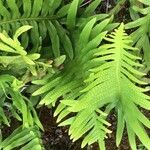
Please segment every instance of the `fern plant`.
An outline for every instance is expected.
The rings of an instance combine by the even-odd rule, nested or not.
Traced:
[[[48,12],[48,15],[53,14],[52,8],[50,11],[46,9],[48,2],[52,4],[54,9],[54,5],[58,5],[58,3],[51,2],[47,1],[40,1],[40,4],[35,1],[15,1],[9,2],[7,0],[5,4],[4,1],[0,1],[1,7],[2,9],[1,14],[3,22],[0,30],[4,32],[0,34],[0,46],[1,54],[0,58],[1,70],[3,70],[1,73],[1,84],[2,90],[0,90],[1,96],[3,100],[1,104],[1,122],[9,126],[10,121],[9,116],[5,115],[3,107],[7,106],[9,110],[11,110],[12,115],[10,117],[14,117],[18,120],[23,122],[23,129],[18,129],[9,137],[6,140],[2,141],[0,145],[2,149],[12,149],[21,145],[28,144],[22,148],[26,149],[30,148],[29,146],[36,144],[34,139],[28,139],[23,137],[25,131],[27,132],[36,124],[39,128],[43,130],[43,128],[38,118],[35,110],[31,101],[21,93],[23,87],[26,83],[31,81],[31,77],[30,73],[34,76],[38,76],[39,72],[38,68],[42,67],[44,70],[46,67],[46,73],[48,71],[47,68],[51,68],[51,64],[46,64],[42,59],[38,61],[40,57],[39,40],[41,35],[37,37],[39,30],[38,32],[37,25],[38,21],[41,21],[40,29],[46,29],[46,27],[43,28],[43,24],[49,26],[48,30],[42,31],[41,32],[46,37],[47,32],[50,34],[51,40],[54,56],[56,57],[60,55],[60,52],[58,51],[59,45],[59,39],[57,34],[56,29],[59,31],[59,35],[62,41],[63,40],[62,44],[67,51],[67,53],[72,60],[73,57],[72,44],[61,24],[56,20],[52,22],[47,20],[51,18],[50,17],[43,20],[43,18],[39,18],[37,14],[42,14],[45,16]],[[83,1],[74,1],[68,5],[63,7],[58,13],[59,18],[63,11],[70,8],[67,18],[67,22],[66,24],[69,30],[75,29],[76,21],[77,9],[82,2]],[[100,2],[96,0],[87,8],[83,14],[83,18],[78,20],[78,26],[84,26],[88,20],[92,18],[90,15],[96,7]],[[32,38],[31,42],[33,45],[33,50],[24,50],[29,44],[29,38]],[[59,58],[54,60],[54,66],[60,65],[63,60],[59,60],[64,57]],[[108,16],[109,15],[103,15],[101,16],[95,16],[100,20]],[[33,25],[33,28],[28,25],[21,27],[20,26],[24,24],[28,24]],[[24,81],[22,83],[14,77],[15,76]],[[42,2],[43,2],[44,8],[43,10],[40,9]],[[36,149],[41,148],[40,143],[38,143]],[[105,27],[110,20],[103,23]],[[22,7],[24,11],[23,16],[20,16],[22,12]],[[19,41],[20,37],[21,37],[22,42]],[[88,19],[84,19],[85,15]],[[27,31],[31,28],[31,32]],[[76,2],[76,7],[73,6]],[[30,7],[33,3],[33,8]],[[11,14],[13,19],[10,18]],[[62,2],[59,0],[59,4]],[[16,138],[14,138],[16,133]],[[3,14],[6,13],[6,16]],[[21,132],[21,135],[18,133]],[[28,136],[30,137],[30,133]],[[21,141],[21,143],[18,142]]]
[[[21,124],[11,135],[4,139],[2,134],[0,138],[0,149],[8,150],[17,149],[25,150],[30,149],[35,149],[40,150],[44,149],[39,131],[44,131],[43,127],[36,112],[36,106],[41,106],[56,107],[53,117],[57,117],[57,122],[59,126],[68,126],[68,133],[73,142],[81,138],[82,142],[81,147],[83,148],[94,143],[98,143],[100,150],[106,150],[105,140],[112,132],[110,129],[111,123],[107,122],[107,118],[113,110],[117,115],[116,144],[118,148],[123,137],[123,133],[125,129],[128,135],[128,139],[132,150],[135,150],[139,148],[136,143],[136,137],[140,140],[143,146],[150,150],[150,139],[146,129],[150,127],[150,123],[149,118],[142,113],[141,109],[150,110],[150,98],[147,93],[149,90],[147,79],[144,79],[146,75],[143,70],[145,66],[143,62],[141,50],[143,50],[145,62],[149,68],[149,14],[150,2],[147,0],[130,0],[130,6],[129,11],[132,21],[125,25],[125,29],[134,29],[128,31],[132,34],[129,36],[125,33],[124,24],[114,23],[114,19],[126,1],[122,0],[117,1],[115,7],[107,14],[97,14],[96,8],[101,4],[101,0],[90,1],[88,5],[84,0],[73,0],[68,2],[61,0],[21,0],[0,0],[0,92],[0,125],[5,126],[9,126],[12,119],[17,119]],[[7,107],[9,114],[5,113]]]
[[[109,113],[112,108],[115,108],[118,118],[116,138],[116,142],[117,146],[119,146],[123,133],[125,125],[127,129],[130,145],[132,149],[137,149],[135,140],[136,134],[146,148],[150,148],[150,140],[143,126],[144,125],[149,128],[150,123],[148,118],[143,115],[138,108],[137,105],[149,110],[150,103],[149,102],[150,97],[143,93],[148,91],[148,89],[139,87],[134,84],[147,85],[147,83],[140,79],[145,75],[136,69],[138,67],[142,67],[142,65],[138,63],[139,57],[134,55],[132,52],[138,50],[130,46],[131,39],[125,34],[122,23],[121,26],[116,30],[112,34],[105,38],[109,42],[112,44],[106,44],[100,47],[98,51],[94,54],[95,58],[91,62],[102,64],[95,68],[90,69],[91,74],[85,81],[87,85],[81,92],[83,95],[75,100],[62,100],[61,103],[67,106],[66,110],[70,112],[77,112],[78,114],[74,117],[63,122],[59,125],[70,125],[69,133],[74,140],[78,139],[82,134],[87,133],[82,144],[82,146],[98,141],[101,149],[105,149],[102,139],[104,140],[104,131],[108,132],[108,130],[103,126],[108,124],[104,118],[103,119],[103,114],[100,109],[105,106],[105,113]],[[98,123],[94,120],[96,120],[95,114],[100,113],[100,119],[97,119]],[[63,111],[58,115],[61,115],[65,112]],[[97,124],[100,126],[97,129]]]
[[[10,126],[11,118],[15,118],[23,123],[22,127],[20,127],[14,131],[12,135],[10,135],[7,139],[3,140],[1,136],[0,146],[0,150],[1,149],[9,150],[19,146],[23,145],[22,149],[26,149],[34,147],[36,150],[43,149],[39,138],[40,136],[38,129],[39,128],[43,130],[43,126],[40,122],[36,112],[31,102],[26,98],[22,96],[19,89],[23,86],[21,82],[16,79],[12,76],[8,75],[1,75],[0,78],[0,84],[2,91],[0,91],[0,99],[1,97],[0,110],[1,113],[0,118],[0,124],[6,124],[4,125]],[[11,116],[6,115],[4,110],[6,109],[6,106],[10,112]],[[35,128],[34,127],[35,125],[39,126]]]
[[[116,137],[116,143],[118,147],[121,140],[125,125],[126,125],[129,138],[130,145],[132,149],[136,149],[136,144],[135,139],[136,135],[147,148],[150,148],[149,138],[143,126],[144,125],[149,128],[150,123],[148,119],[141,113],[137,106],[138,105],[144,108],[149,110],[149,96],[143,93],[148,91],[147,87],[142,88],[135,85],[137,84],[146,86],[148,84],[141,79],[145,74],[137,70],[138,67],[143,67],[143,65],[138,62],[141,58],[133,54],[139,49],[129,46],[132,40],[128,37],[124,31],[124,26],[123,24],[114,32],[104,39],[107,41],[112,43],[108,44],[105,44],[96,49],[99,44],[94,40],[88,43],[84,43],[88,40],[81,38],[87,31],[86,29],[93,26],[94,20],[91,20],[83,30],[80,36],[79,42],[80,40],[83,45],[77,44],[84,47],[78,48],[81,53],[77,53],[78,58],[82,58],[81,64],[79,65],[80,61],[78,60],[76,64],[76,68],[70,69],[70,72],[77,72],[76,79],[72,80],[73,76],[69,77],[68,73],[63,76],[56,78],[40,89],[32,95],[40,94],[49,90],[51,90],[42,100],[40,104],[54,105],[56,101],[59,96],[63,95],[63,99],[60,104],[57,108],[54,115],[58,115],[57,121],[59,122],[65,118],[69,113],[75,112],[76,115],[60,123],[61,126],[66,125],[70,125],[69,134],[74,141],[78,139],[83,136],[84,138],[82,145],[83,148],[87,143],[89,145],[95,142],[99,142],[100,149],[105,149],[104,141],[106,134],[112,132],[106,127],[110,125],[106,120],[106,117],[113,108],[116,110],[118,117],[118,121]],[[105,32],[100,34],[99,40],[104,37],[106,33]],[[88,29],[89,33],[87,37],[92,36],[92,31]],[[55,87],[59,82],[59,89]],[[102,110],[103,106],[105,109],[104,113]],[[87,46],[84,46],[83,43],[87,44]],[[83,78],[80,80],[79,76]],[[82,68],[82,64],[84,64]],[[78,64],[79,68],[77,68]],[[80,81],[80,85],[78,84]]]
[[[78,34],[77,33],[75,38],[74,36],[74,40],[76,41],[75,55],[76,54],[75,58],[70,62],[68,63],[63,71],[55,75],[55,77],[50,78],[45,82],[45,79],[34,81],[32,82],[35,84],[40,85],[44,85],[44,86],[40,88],[32,94],[34,96],[42,94],[46,92],[47,94],[45,95],[40,103],[41,105],[44,104],[48,105],[52,102],[54,106],[56,101],[60,96],[67,94],[65,93],[70,93],[70,91],[74,91],[76,89],[78,94],[79,87],[80,87],[84,86],[83,81],[88,74],[89,74],[87,70],[88,66],[87,62],[91,59],[93,58],[92,53],[88,52],[88,51],[92,49],[96,49],[99,44],[106,33],[106,29],[108,29],[109,31],[110,26],[114,26],[115,25],[111,23],[111,19],[109,18],[100,22],[94,27],[93,27],[96,22],[96,18],[92,18],[86,25],[82,30],[82,32]],[[74,67],[78,65],[80,65],[80,69],[76,69],[78,68]],[[88,53],[88,57],[82,57],[87,53]],[[60,82],[61,86],[57,84]],[[78,41],[75,40],[79,37]],[[44,84],[47,82],[49,82],[48,84]],[[71,68],[75,68],[73,69],[71,71]],[[55,93],[54,91],[50,89],[54,89]],[[51,100],[48,98],[51,97]],[[72,92],[71,93],[74,95]]]

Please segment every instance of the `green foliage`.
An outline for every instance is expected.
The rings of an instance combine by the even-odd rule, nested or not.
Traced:
[[[42,142],[40,138],[40,133],[36,127],[26,128],[18,127],[20,128],[18,128],[7,138],[1,142],[0,143],[0,149],[7,150],[13,149],[19,147],[20,147],[20,150],[34,149],[35,150],[43,150]]]
[[[75,96],[74,90],[77,90],[77,97],[78,95],[81,87],[85,86],[84,85],[83,81],[89,73],[87,67],[88,69],[88,61],[92,60],[93,54],[94,53],[90,52],[91,48],[96,50],[101,41],[105,35],[106,34],[105,29],[108,27],[110,20],[109,18],[103,21],[102,21],[93,28],[94,25],[96,21],[96,17],[88,22],[82,31],[79,35],[75,35],[80,39],[76,42],[76,46],[75,51],[76,55],[74,59],[71,63],[67,64],[66,70],[63,71],[57,75],[56,76],[52,81],[45,85],[45,82],[43,82],[44,86],[40,88],[36,91],[33,94],[33,96],[39,95],[43,93],[48,92],[44,97],[40,103],[41,104],[45,104],[47,105],[52,104],[54,105],[56,101],[60,96],[65,95],[70,93],[70,91],[74,93],[71,93]],[[86,52],[88,57],[82,57],[86,54]],[[80,69],[76,67],[76,66],[80,66]],[[35,80],[34,83],[36,82]]]
[[[40,54],[36,53],[30,54],[28,55],[24,48],[23,48],[18,40],[18,38],[21,34],[30,29],[31,29],[31,26],[26,26],[28,25],[21,27],[15,32],[15,33],[13,37],[14,38],[10,38],[5,32],[4,34],[0,33],[0,51],[3,51],[2,56],[0,56],[0,63],[5,69],[12,68],[13,66],[17,67],[17,70],[23,70],[25,68],[29,68],[29,69],[33,75],[37,75],[36,71],[35,66],[36,65],[34,61],[40,58]]]
[[[130,14],[126,20],[127,24],[115,22],[119,13],[125,4],[126,0],[121,0],[115,1],[116,5],[107,13],[97,13],[97,8],[101,3],[105,4],[105,1],[95,0],[88,3],[83,0],[73,0],[68,2],[61,0],[0,0],[0,83],[0,132],[0,149],[7,150],[19,149],[24,150],[32,149],[39,150],[44,149],[42,142],[41,131],[45,131],[39,119],[36,109],[44,105],[55,108],[54,117],[57,117],[58,126],[67,126],[70,138],[73,142],[82,139],[81,149],[94,143],[98,143],[100,150],[106,150],[105,140],[113,133],[110,129],[111,123],[107,119],[111,112],[115,113],[117,117],[116,138],[116,144],[119,148],[125,130],[127,133],[130,146],[132,150],[143,149],[145,148],[150,149],[150,139],[147,131],[150,127],[150,121],[148,117],[144,115],[143,110],[150,111],[149,82],[145,69],[150,70],[150,55],[149,51],[150,47],[149,35],[150,15],[150,0],[130,0],[130,6],[128,12]],[[7,126],[11,126],[12,119],[18,120],[20,126],[15,129],[10,136],[3,138],[3,128]],[[138,146],[136,142],[137,137],[142,142],[142,147]],[[124,28],[129,32],[130,36],[125,32]],[[129,16],[133,20],[129,23]]]
[[[101,33],[89,42],[87,42],[92,33],[95,19],[92,19],[84,28],[81,33],[79,40],[82,44],[77,43],[79,52],[75,60],[74,64],[76,67],[67,73],[56,78],[38,90],[33,95],[41,94],[50,90],[46,96],[42,100],[39,104],[55,105],[56,100],[63,95],[63,99],[53,115],[58,115],[57,121],[59,122],[69,114],[73,112],[78,113],[73,117],[70,118],[59,124],[62,126],[65,125],[70,125],[69,134],[74,141],[85,135],[82,145],[83,148],[87,144],[89,145],[95,142],[98,142],[101,149],[105,149],[104,143],[104,139],[107,133],[111,132],[105,127],[110,124],[105,120],[107,115],[114,107],[118,115],[118,120],[116,140],[117,146],[119,146],[125,125],[126,124],[129,139],[132,149],[136,149],[135,134],[146,147],[150,147],[149,142],[149,138],[142,124],[149,128],[150,124],[149,120],[138,109],[137,105],[149,110],[150,108],[149,97],[143,93],[148,91],[147,87],[142,88],[136,86],[136,84],[143,85],[148,84],[141,79],[145,74],[137,70],[138,67],[142,67],[144,66],[137,61],[142,59],[134,54],[139,49],[129,46],[132,41],[125,33],[123,24],[114,32],[105,38],[111,44],[105,44],[97,48],[102,38],[105,36],[106,32]],[[105,111],[103,112],[99,110],[105,107]],[[81,38],[85,37],[85,33],[87,38]],[[77,68],[78,65],[81,68]]]
[[[64,50],[68,52],[68,48],[67,50],[65,46],[61,47],[60,42],[63,42],[64,39],[58,35],[59,28],[58,27],[54,25],[54,21],[57,19],[64,17],[67,13],[67,11],[64,12],[66,13],[62,15],[62,9],[66,8],[67,6],[67,9],[69,5],[63,5],[63,4],[62,0],[56,0],[58,1],[50,0],[38,0],[40,1],[34,0],[24,0],[18,1],[20,0],[14,0],[10,1],[8,0],[5,2],[2,0],[0,2],[0,18],[1,22],[0,25],[0,29],[1,33],[4,29],[7,33],[9,33],[13,34],[16,30],[18,28],[22,26],[23,25],[29,25],[33,26],[32,30],[29,32],[24,33],[21,37],[21,39],[23,47],[27,48],[29,44],[32,44],[32,52],[39,52],[41,48],[41,41],[45,40],[46,38],[50,38],[50,40],[52,44],[53,45],[49,48],[53,50],[54,57],[55,56],[56,57],[60,56],[60,49],[64,48]],[[70,52],[70,58],[74,57],[73,56],[73,50],[70,41],[66,32],[62,26],[58,23],[61,28],[63,33],[66,37],[65,42],[70,46],[70,50],[72,54]]]
[[[141,144],[139,145],[138,146],[138,150],[148,150]]]
[[[138,16],[138,12],[139,13],[143,15],[143,17],[141,17],[133,21],[128,23],[127,25],[126,23],[126,29],[134,29],[135,27],[135,31],[132,33],[131,34],[132,39],[134,43],[132,44],[136,44],[136,47],[140,48],[138,49],[143,49],[144,53],[144,59],[149,70],[150,66],[150,55],[149,51],[150,43],[149,38],[150,32],[149,28],[150,22],[150,3],[149,1],[145,1],[139,0],[136,2],[140,2],[145,6],[146,4],[146,7],[143,8],[141,5],[132,7]]]
[[[0,125],[4,124],[10,127],[10,123],[12,118],[16,118],[19,121],[23,123],[22,128],[28,128],[26,130],[21,130],[21,127],[17,130],[9,137],[0,144],[1,149],[4,149],[9,150],[24,144],[26,143],[28,144],[21,149],[27,149],[33,146],[34,144],[36,149],[42,149],[41,145],[38,141],[36,137],[36,134],[32,134],[32,136],[29,134],[25,138],[24,136],[32,131],[32,130],[29,132],[29,128],[33,129],[31,128],[36,125],[41,129],[44,130],[42,125],[39,120],[35,109],[32,103],[27,97],[23,96],[21,92],[24,87],[24,85],[23,81],[20,81],[15,77],[11,74],[15,74],[17,76],[18,76],[16,72],[19,71],[20,74],[24,74],[27,70],[33,74],[34,76],[37,75],[37,70],[36,72],[37,65],[43,66],[43,68],[45,64],[41,62],[36,62],[36,61],[40,56],[40,54],[36,53],[30,54],[28,55],[26,51],[21,45],[18,39],[19,36],[31,28],[32,27],[27,25],[18,29],[15,33],[12,39],[5,33],[7,32],[0,33],[0,49],[1,53],[0,60],[1,67],[0,84],[0,96],[1,100],[0,105]],[[11,113],[9,115],[5,113],[6,109]],[[10,72],[11,69],[11,73]]]
[[[3,122],[7,125],[9,126],[9,122],[7,118],[4,113],[3,108],[6,105],[8,105],[8,110],[9,108],[12,113],[12,116],[19,120],[23,122],[23,127],[29,127],[31,125],[37,124],[42,130],[43,128],[38,118],[34,108],[33,107],[31,103],[28,99],[23,97],[20,92],[20,88],[24,86],[23,85],[22,82],[17,80],[15,77],[8,75],[1,75],[0,78],[0,85],[2,90],[0,94],[1,100],[1,104],[0,108],[1,112],[1,122]],[[20,112],[18,115],[18,111]],[[19,115],[21,112],[21,116]]]
[[[24,33],[21,37],[21,42],[24,48],[27,48],[29,44],[32,45],[29,51],[33,52],[37,52],[42,51],[42,47],[44,47],[49,46],[46,50],[50,51],[52,48],[53,54],[50,52],[47,54],[50,56],[59,57],[62,53],[66,53],[69,58],[72,59],[73,57],[73,49],[71,41],[68,34],[61,24],[65,19],[66,21],[65,25],[66,24],[69,29],[75,27],[76,21],[76,17],[79,6],[82,2],[84,0],[75,0],[70,4],[66,4],[66,6],[62,0],[53,1],[55,0],[42,0],[38,1],[34,0],[21,0],[23,1],[14,0],[10,1],[8,0],[5,2],[1,0],[0,3],[0,10],[1,8],[0,15],[1,21],[0,25],[0,29],[1,33],[4,29],[7,33],[14,34],[15,30],[17,29],[23,25],[30,25],[33,27],[30,32],[28,32]],[[92,5],[92,7],[87,8],[84,13],[87,16],[93,12],[98,4],[101,2],[97,0],[96,4]],[[51,45],[42,45],[43,41],[47,41],[47,39],[50,39]],[[61,52],[62,48],[64,50]],[[63,18],[67,16],[67,18]]]

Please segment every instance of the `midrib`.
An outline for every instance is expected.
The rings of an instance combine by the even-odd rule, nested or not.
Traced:
[[[118,89],[118,90],[117,92],[120,97],[121,93],[121,84],[120,77],[121,71],[120,73],[121,69],[121,60],[122,56],[121,58],[122,54],[122,45],[121,47],[122,43],[118,43],[120,44],[117,44],[116,51],[116,61],[115,59],[116,63],[116,78]]]
[[[10,24],[15,22],[19,22],[30,21],[35,21],[48,20],[52,20],[56,19],[56,16],[50,16],[48,17],[37,17],[25,18],[11,19],[13,20],[0,21],[0,25],[6,24]]]

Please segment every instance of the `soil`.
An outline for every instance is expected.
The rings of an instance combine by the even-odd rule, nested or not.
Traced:
[[[40,109],[40,118],[42,122],[45,129],[45,131],[42,135],[43,142],[46,150],[80,150],[82,149],[80,148],[82,140],[81,138],[81,140],[74,143],[70,140],[68,134],[67,135],[68,128],[58,128],[56,122],[56,118],[54,118],[52,114],[53,114],[52,110],[47,108],[48,107],[44,107]],[[106,141],[106,150],[131,150],[131,149],[128,142],[128,137],[126,131],[126,129],[124,133],[123,138],[119,147],[116,147],[116,142],[115,144],[116,137],[115,133],[116,133],[117,120],[116,116],[114,112],[112,112],[107,119],[112,125],[109,129],[113,132],[112,133]],[[83,149],[82,150],[99,150],[98,146],[99,145],[95,144],[90,147],[87,147]],[[150,117],[150,112],[147,111],[142,109],[141,112],[143,112],[149,119]],[[137,144],[139,145],[140,143],[137,138]],[[148,130],[149,135],[150,134],[150,130]]]
[[[43,143],[46,150],[99,150],[98,146],[97,144],[93,144],[92,146],[82,149],[80,148],[82,140],[82,139],[79,140],[73,143],[70,139],[67,132],[68,132],[68,128],[66,127],[59,128],[56,123],[56,118],[53,117],[53,110],[46,107],[43,107],[38,110],[38,114],[42,123],[44,127],[45,132],[41,133],[42,137]],[[125,129],[125,131],[123,137],[123,138],[119,147],[116,147],[116,143],[115,142],[116,138],[115,136],[116,130],[117,120],[116,116],[114,112],[112,112],[107,119],[112,125],[110,128],[110,129],[112,132],[112,134],[108,136],[108,139],[106,139],[106,150],[131,150],[130,146],[129,146],[127,134]],[[10,127],[6,127],[2,130],[4,137],[3,136],[4,139],[8,136],[13,132],[15,128],[16,128],[21,125],[20,124],[17,120],[13,119],[12,119]],[[142,109],[141,112],[145,114],[146,117],[150,118],[150,112],[147,111]],[[150,135],[150,130],[148,130],[147,131]],[[137,140],[138,145],[141,143]]]

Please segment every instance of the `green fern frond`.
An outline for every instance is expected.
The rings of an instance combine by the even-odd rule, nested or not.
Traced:
[[[140,2],[144,5],[144,4],[147,5],[143,8],[139,6],[135,6],[133,7],[134,11],[138,14],[139,13],[143,15],[143,17],[141,17],[133,21],[128,23],[125,25],[126,29],[135,29],[135,30],[132,34],[131,32],[132,41],[133,39],[133,44],[136,44],[136,47],[140,48],[138,49],[143,49],[144,53],[144,59],[149,70],[150,66],[150,55],[149,51],[150,43],[149,38],[150,32],[149,28],[150,22],[150,3],[148,1],[138,0],[137,0],[136,5],[139,1]]]
[[[78,92],[79,87],[83,87],[85,84],[83,81],[85,78],[89,73],[87,70],[87,63],[93,56],[93,52],[90,50],[94,49],[96,50],[98,45],[99,45],[106,33],[107,32],[103,32],[108,25],[110,21],[109,19],[105,21],[105,24],[103,21],[98,24],[93,28],[94,24],[96,23],[96,19],[95,18],[91,20],[87,23],[87,24],[83,29],[76,44],[75,53],[76,55],[74,59],[71,63],[67,64],[67,70],[65,70],[57,76],[49,79],[50,80],[47,80],[48,83],[33,93],[33,96],[39,95],[44,93],[48,93],[43,98],[40,104],[45,104],[47,105],[52,104],[54,105],[57,99],[61,96],[66,96],[70,93],[72,93],[77,90]],[[101,29],[97,28],[101,26]],[[87,53],[87,57],[83,57],[86,55]],[[79,68],[75,66],[80,66],[80,68]]]
[[[87,144],[91,144],[93,142],[99,142],[100,149],[104,149],[104,141],[105,136],[101,134],[101,130],[95,130],[95,126],[89,125],[92,121],[95,116],[91,116],[98,110],[106,106],[105,112],[108,114],[114,107],[117,112],[118,118],[117,128],[116,141],[117,146],[119,146],[123,133],[125,125],[126,124],[130,145],[132,149],[137,149],[135,140],[137,135],[141,142],[148,148],[150,147],[150,139],[145,130],[144,126],[150,128],[150,123],[149,119],[142,114],[138,108],[138,106],[148,110],[150,109],[150,97],[144,94],[149,89],[136,86],[136,84],[141,85],[146,85],[148,84],[141,79],[145,74],[136,69],[143,66],[138,61],[140,58],[133,53],[139,49],[129,46],[132,41],[129,37],[124,31],[124,26],[122,23],[121,26],[111,34],[105,38],[105,40],[112,43],[102,45],[94,54],[95,58],[91,60],[89,64],[92,63],[99,64],[99,66],[90,69],[91,75],[84,81],[87,83],[86,87],[79,93],[83,93],[74,101],[74,100],[65,99],[60,102],[63,107],[56,110],[56,115],[58,115],[58,118],[63,115],[59,121],[66,116],[65,113],[68,114],[72,112],[76,112],[77,114],[71,121],[71,123],[69,119],[59,125],[70,125],[69,133],[74,140],[79,139],[85,132],[85,139],[88,141],[83,146]],[[103,113],[100,111],[101,115],[99,116],[104,119],[99,126],[106,133],[109,131],[102,125],[105,121],[107,126],[108,124],[103,117]],[[75,136],[78,132],[84,133],[81,136]],[[96,125],[97,123],[93,121],[93,124]],[[88,135],[90,138],[86,138]],[[85,114],[82,112],[86,112]]]
[[[53,22],[53,21],[58,20],[62,17],[65,17],[63,16],[59,16],[61,10],[58,9],[62,9],[67,6],[63,6],[62,4],[62,0],[56,0],[58,1],[50,0],[38,0],[40,1],[34,0],[23,0],[19,1],[15,0],[10,1],[8,0],[5,2],[2,0],[0,0],[0,22],[1,20],[0,27],[0,31],[1,33],[4,29],[8,34],[14,34],[15,30],[24,25],[28,25],[33,26],[32,30],[28,33],[24,33],[21,37],[22,44],[24,48],[27,48],[29,44],[32,45],[32,52],[39,52],[40,50],[41,44],[41,40],[43,41],[44,40],[48,37],[50,37],[50,40],[52,44],[52,50],[55,57],[59,57],[60,55],[60,49],[64,48],[63,49],[68,52],[68,49],[65,48],[67,47],[60,47],[60,42],[64,43],[62,42],[65,40],[68,45],[69,43],[69,45],[71,49],[69,49],[73,53],[73,49],[67,34],[63,27],[62,30],[63,34],[67,37],[67,40],[60,37],[59,38],[58,32],[59,32],[57,28],[55,26]],[[72,60],[73,55],[70,54],[70,56]],[[67,11],[65,11],[65,16],[67,15]],[[70,8],[70,5],[66,5],[69,6]],[[60,25],[62,28],[61,24]]]
[[[31,149],[38,150],[42,150],[44,149],[42,143],[42,142],[38,128],[36,127],[24,128],[20,127],[16,129],[10,136],[3,140],[2,141],[0,144],[0,149],[7,150],[11,150],[15,148],[19,148],[21,150],[26,150]]]

